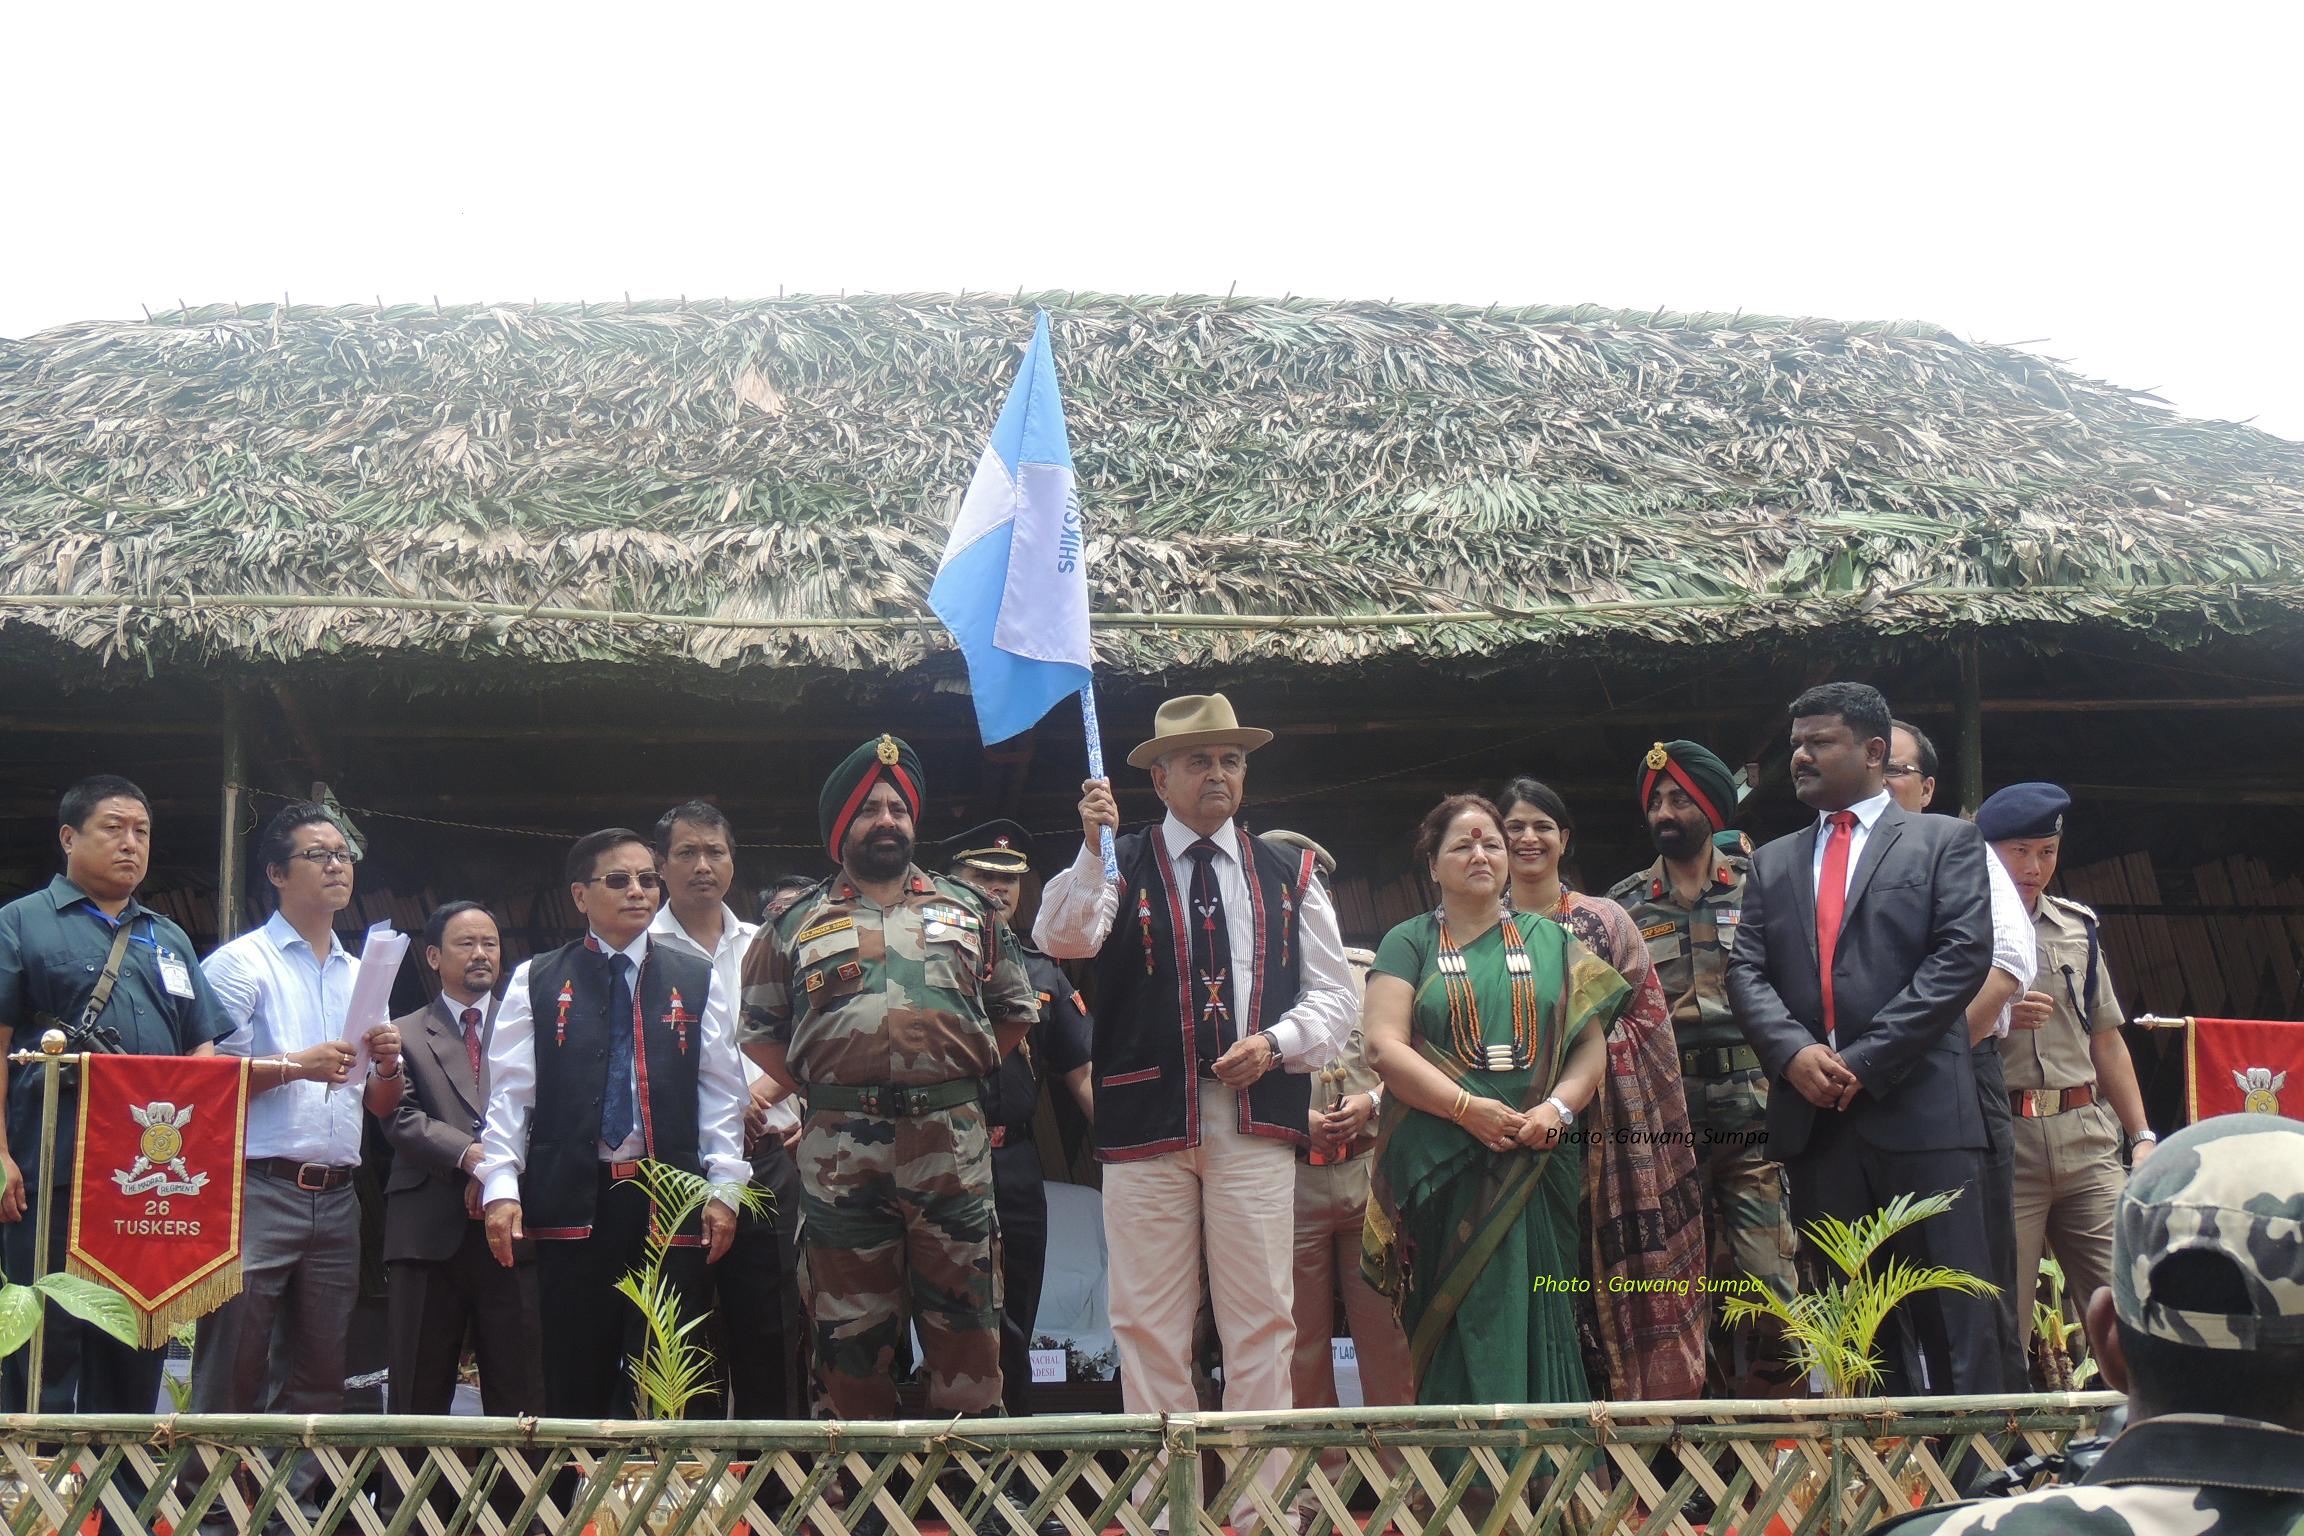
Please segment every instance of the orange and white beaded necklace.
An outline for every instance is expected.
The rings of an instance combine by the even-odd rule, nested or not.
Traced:
[[[1533,967],[1518,925],[1508,911],[1499,916],[1512,1005],[1512,1040],[1509,1045],[1486,1043],[1465,956],[1450,934],[1444,914],[1437,914],[1440,949],[1436,961],[1448,1003],[1450,1043],[1459,1060],[1472,1069],[1494,1073],[1521,1070],[1532,1064],[1535,1036],[1540,1009],[1533,977]]]

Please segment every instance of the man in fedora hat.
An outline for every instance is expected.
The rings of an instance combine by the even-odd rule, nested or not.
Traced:
[[[1269,731],[1241,726],[1223,695],[1172,698],[1158,709],[1153,736],[1129,754],[1167,808],[1161,823],[1117,838],[1118,886],[1105,881],[1098,835],[1119,822],[1109,782],[1086,781],[1080,811],[1085,843],[1075,863],[1048,882],[1034,933],[1041,950],[1059,959],[1094,959],[1096,1002],[1093,1072],[1097,1156],[1103,1163],[1111,1312],[1128,1412],[1193,1411],[1192,1341],[1202,1259],[1223,1349],[1226,1409],[1284,1410],[1291,1406],[1295,1149],[1308,1143],[1311,1074],[1339,1052],[1355,1021],[1352,984],[1331,904],[1317,881],[1303,881],[1299,862],[1252,837],[1236,821],[1250,752],[1273,739]]]

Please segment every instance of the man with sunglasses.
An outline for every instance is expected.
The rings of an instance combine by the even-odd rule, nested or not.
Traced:
[[[521,1239],[535,1239],[540,1314],[548,1331],[543,1391],[547,1415],[590,1419],[625,1416],[632,1410],[626,1356],[639,1344],[640,1314],[614,1287],[642,1262],[651,1211],[638,1166],[646,1158],[707,1177],[715,1188],[692,1228],[677,1235],[667,1274],[692,1309],[699,1304],[704,1266],[723,1257],[735,1232],[737,1191],[752,1175],[740,1144],[745,1088],[730,1023],[730,1008],[709,961],[688,947],[653,943],[649,931],[662,889],[654,851],[641,834],[619,826],[589,834],[572,845],[566,871],[573,903],[588,925],[584,938],[531,959],[513,972],[487,1053],[489,1090],[478,1166],[488,1243],[498,1262],[510,1267]]]
[[[350,1081],[360,1053],[343,1036],[358,963],[332,931],[335,918],[351,902],[357,853],[331,810],[303,801],[274,814],[258,837],[257,854],[279,904],[265,925],[222,946],[203,962],[204,972],[234,1030],[219,1042],[220,1052],[251,1057],[242,1233],[243,1291],[199,1323],[189,1403],[195,1413],[335,1413],[343,1408],[346,1340],[360,1284],[360,1207],[352,1181],[361,1160],[362,1108],[387,1118],[403,1094],[400,1033],[391,1023],[374,1026],[363,1035],[370,1060],[363,1083]],[[300,1500],[309,1497],[319,1469],[308,1461],[291,1484]]]

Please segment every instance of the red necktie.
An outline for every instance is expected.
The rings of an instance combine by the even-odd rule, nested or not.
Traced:
[[[480,1080],[482,1059],[481,1042],[482,1013],[477,1007],[467,1007],[462,1012],[460,1020],[475,1082]]]
[[[1853,812],[1844,810],[1832,814],[1827,818],[1830,829],[1816,895],[1817,939],[1823,1013],[1827,1042],[1836,1050],[1833,968],[1837,939],[1843,921],[1853,828],[1858,820]]]

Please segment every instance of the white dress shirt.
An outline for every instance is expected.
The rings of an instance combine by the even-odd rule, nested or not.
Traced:
[[[714,969],[714,990],[732,1003],[742,995],[741,971],[746,954],[761,925],[742,921],[725,902],[721,903],[722,937],[710,953],[681,926],[669,903],[661,907],[647,930],[654,939],[708,961]],[[798,1112],[788,1096],[769,1106],[765,1116],[767,1128],[780,1131],[798,1123]],[[739,1060],[748,1090],[765,1074],[739,1052]]]
[[[1852,829],[1842,893],[1844,898],[1860,862],[1871,832],[1879,817],[1893,802],[1888,790],[1883,789],[1876,794],[1845,808],[1856,815],[1857,821]],[[1812,867],[1812,889],[1820,894],[1823,867],[1831,835],[1830,816],[1834,813],[1826,812],[1819,815]]]
[[[482,1157],[473,1172],[483,1183],[483,1200],[520,1199],[519,1180],[528,1147],[528,1125],[536,1094],[535,1045],[528,960],[515,969],[497,1014],[488,1052],[489,1092],[482,1132]],[[716,973],[701,1015],[698,1034],[698,1152],[705,1176],[716,1186],[715,1198],[734,1209],[736,1200],[716,1187],[748,1183],[752,1169],[742,1156],[741,1119],[746,1093],[730,1022],[729,1005]],[[598,1148],[600,1161],[631,1161],[643,1155],[644,1137],[638,1124],[622,1146]],[[594,937],[604,952],[624,954],[637,965],[645,958],[649,937],[645,931],[621,952]],[[635,1081],[634,1104],[640,1103]]]
[[[1301,982],[1298,998],[1269,1030],[1288,1070],[1315,1071],[1339,1057],[1357,1020],[1352,978],[1330,901],[1316,879],[1298,893],[1298,944]],[[1054,959],[1085,959],[1097,954],[1110,934],[1121,904],[1119,888],[1105,881],[1100,849],[1085,843],[1073,866],[1053,877],[1046,886],[1034,928],[1035,946]],[[1229,819],[1211,838],[1218,851],[1211,864],[1224,908],[1230,952],[1243,960],[1254,952],[1255,934],[1246,873],[1239,861],[1239,839]],[[1170,812],[1158,830],[1180,879],[1187,878],[1186,852],[1200,837]],[[1244,964],[1235,964],[1227,986],[1234,1019],[1242,1019]]]
[[[262,927],[225,944],[202,961],[202,970],[234,1028],[216,1043],[220,1053],[246,1057],[278,1057],[342,1038],[358,963],[331,931],[328,954],[322,958],[277,910]],[[250,1094],[244,1151],[248,1159],[282,1158],[337,1167],[355,1166],[360,1162],[364,1083],[350,1082],[333,1091],[325,1082],[297,1080]]]
[[[1993,966],[2018,980],[2018,991],[2001,1007],[1994,1024],[1994,1033],[2002,1038],[2010,1033],[2013,1002],[2032,986],[2037,974],[2038,950],[2032,919],[2011,877],[1995,852],[1987,859],[1993,931]]]

